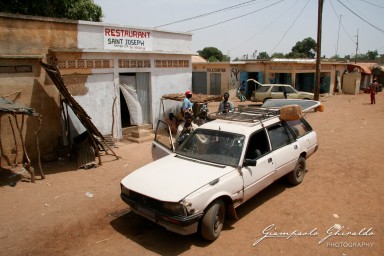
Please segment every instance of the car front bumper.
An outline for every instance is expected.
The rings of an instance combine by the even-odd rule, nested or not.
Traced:
[[[198,226],[199,221],[203,214],[203,213],[196,214],[187,216],[179,216],[171,215],[152,209],[150,209],[145,205],[140,204],[131,199],[122,192],[120,195],[123,201],[127,203],[130,207],[133,212],[156,223],[170,231],[183,235],[187,235],[192,234],[197,232]]]

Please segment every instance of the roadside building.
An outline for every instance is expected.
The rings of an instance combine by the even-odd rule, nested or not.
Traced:
[[[182,93],[191,88],[192,75],[191,60],[191,48],[192,34],[158,30],[151,28],[142,28],[94,22],[48,18],[0,13],[0,94],[11,100],[30,106],[42,115],[43,121],[41,129],[40,147],[43,156],[52,153],[58,153],[67,142],[65,131],[70,132],[72,138],[86,130],[69,108],[63,107],[57,88],[41,66],[39,61],[57,65],[68,90],[89,116],[92,122],[103,135],[110,135],[117,139],[122,139],[125,127],[148,125],[152,127],[160,115],[160,99],[163,94]],[[15,146],[8,139],[12,133],[4,115],[1,120],[2,154],[11,155]],[[70,129],[64,129],[62,119],[68,113],[70,120]],[[23,136],[32,137],[31,132],[35,130],[33,122],[27,122],[29,128]],[[33,146],[27,144],[27,150],[32,151]]]
[[[228,62],[213,62],[209,63],[200,59],[193,61],[192,68],[192,89],[197,92],[212,94],[222,94],[228,91],[234,97],[241,82],[245,80],[246,84],[245,95],[250,98],[253,91],[257,89],[259,83],[263,84],[272,83],[289,84],[300,91],[313,92],[316,82],[316,60],[312,59],[282,59],[260,60],[247,60]],[[359,85],[366,85],[371,77],[370,68],[363,65],[356,64],[352,65],[357,69],[350,68],[352,64],[341,62],[321,61],[320,76],[320,94],[331,94],[341,92],[345,89],[348,94],[350,91],[350,87],[355,87],[357,80]],[[348,77],[344,83],[342,78],[347,74],[353,73],[353,81]]]

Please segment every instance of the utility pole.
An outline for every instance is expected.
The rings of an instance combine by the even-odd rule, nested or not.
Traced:
[[[356,36],[357,38],[356,45],[355,60],[355,65],[357,61],[358,44],[358,29],[357,31],[357,35]]]
[[[335,54],[337,58],[338,54],[338,50],[339,38],[340,29],[341,19],[342,15],[340,15],[339,21],[338,34],[337,39],[336,54]]]
[[[322,16],[323,4],[323,0],[318,0],[318,19],[317,36],[317,40],[316,67],[316,81],[314,91],[314,100],[319,100],[320,86],[320,78],[321,58],[321,44],[322,24]]]

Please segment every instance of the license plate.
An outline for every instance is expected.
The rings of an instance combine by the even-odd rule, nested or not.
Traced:
[[[136,210],[143,214],[148,216],[154,219],[155,217],[155,216],[154,212],[151,211],[147,209],[140,206],[136,206]]]

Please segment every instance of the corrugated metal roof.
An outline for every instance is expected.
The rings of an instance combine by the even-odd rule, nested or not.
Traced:
[[[17,103],[7,99],[3,97],[0,97],[0,112],[8,113],[23,114],[34,116],[36,116],[38,115],[33,108],[28,107],[21,103]]]
[[[316,60],[314,59],[292,59],[278,58],[274,58],[270,60],[273,62],[287,62],[304,63],[316,63]]]
[[[207,62],[204,58],[198,55],[196,56],[197,55],[193,56],[192,57],[192,63]]]
[[[372,74],[371,70],[368,66],[361,64],[348,64],[347,66],[348,70],[356,68],[360,71],[359,72],[370,75],[371,74]]]

